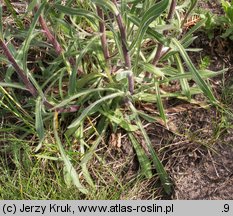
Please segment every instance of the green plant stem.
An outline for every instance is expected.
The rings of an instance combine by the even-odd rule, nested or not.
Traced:
[[[116,16],[116,13],[115,15],[120,32],[121,37],[122,49],[124,57],[125,62],[125,66],[126,66],[128,70],[131,70],[131,60],[128,48],[127,47],[127,39],[125,27],[124,27],[121,14],[119,12]],[[129,92],[132,94],[134,93],[134,78],[132,74],[129,74],[128,77]],[[117,8],[118,8],[116,0],[113,0],[113,2]]]

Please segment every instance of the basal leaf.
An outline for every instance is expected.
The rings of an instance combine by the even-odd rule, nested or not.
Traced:
[[[77,173],[75,169],[69,159],[67,155],[66,154],[60,139],[57,131],[58,129],[58,124],[57,126],[58,118],[58,114],[56,111],[54,114],[53,127],[55,138],[59,150],[64,163],[65,169],[65,178],[68,182],[72,181],[72,182],[79,190],[81,192],[87,195],[88,191],[85,187],[81,185],[78,174]]]
[[[178,40],[174,38],[171,39],[173,45],[176,50],[177,48],[179,52],[182,57],[186,63],[189,69],[193,76],[193,78],[197,84],[203,92],[209,99],[212,103],[216,103],[217,101],[212,92],[210,88],[207,84],[201,77],[197,69],[196,69],[188,55]]]
[[[140,164],[142,173],[148,178],[151,178],[152,176],[152,170],[151,163],[143,148],[142,147],[136,139],[132,133],[129,133],[128,135],[135,150],[137,155],[138,160]]]
[[[106,96],[98,100],[87,107],[74,122],[70,125],[69,125],[68,129],[70,129],[78,126],[83,119],[89,114],[92,109],[93,109],[98,105],[103,102],[107,100],[113,99],[117,97],[122,96],[126,93],[122,92],[117,92],[119,93],[114,93]]]

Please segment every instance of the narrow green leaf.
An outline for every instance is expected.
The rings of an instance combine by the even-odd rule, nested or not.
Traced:
[[[182,57],[186,63],[189,69],[193,76],[193,78],[197,84],[203,92],[209,99],[212,103],[216,103],[217,101],[212,92],[210,88],[207,84],[201,77],[199,73],[193,64],[191,60],[182,46],[178,40],[174,38],[172,38],[171,41],[175,47],[176,48],[178,49]]]
[[[54,4],[54,7],[59,11],[65,14],[75,16],[81,16],[86,18],[92,22],[92,23],[96,23],[100,18],[94,13],[90,11],[80,8],[75,8],[71,7],[63,6],[59,4]]]
[[[89,185],[93,188],[95,188],[95,185],[89,171],[86,163],[83,163],[79,166],[81,166],[83,175],[84,175],[85,179]]]
[[[70,129],[74,127],[77,127],[80,123],[91,111],[91,110],[101,103],[107,100],[112,99],[117,97],[122,96],[126,93],[123,92],[117,92],[119,93],[114,93],[106,96],[98,100],[87,107],[81,114],[72,124],[68,126],[68,129]]]
[[[58,148],[60,152],[62,158],[64,162],[64,164],[66,171],[66,175],[69,175],[72,180],[73,184],[79,189],[79,191],[87,195],[88,191],[85,187],[81,185],[78,175],[75,169],[71,163],[67,155],[66,154],[60,139],[58,134],[57,129],[58,115],[56,111],[54,114],[53,124],[53,128],[56,142],[57,142]]]
[[[80,165],[82,169],[82,172],[88,184],[93,188],[95,187],[95,185],[88,170],[88,164],[87,166],[88,161],[85,161],[81,160]],[[83,124],[81,124],[81,128],[80,126],[78,130],[76,133],[76,134],[78,133],[79,135],[79,137],[77,137],[77,134],[76,137],[79,140],[80,144],[80,151],[82,155],[85,155],[86,151],[86,147],[87,145],[84,140],[83,137],[84,137],[83,130]]]
[[[132,48],[137,42],[138,46],[138,48],[141,44],[141,42],[143,38],[145,33],[146,33],[147,29],[151,23],[152,22],[161,15],[168,6],[169,0],[161,0],[161,1],[155,4],[150,8],[146,11],[141,20],[139,28],[136,36],[134,40],[131,45]]]
[[[154,165],[159,176],[165,192],[168,194],[172,193],[171,192],[171,183],[168,175],[163,165],[162,164],[153,148],[152,144],[145,130],[139,117],[136,109],[130,101],[129,104],[130,108],[135,115],[135,120],[141,131],[145,140],[150,153],[151,154]]]
[[[136,139],[132,133],[128,133],[128,135],[135,150],[137,155],[137,157],[141,167],[142,174],[145,175],[146,178],[150,178],[152,177],[151,164],[150,160],[149,159],[145,153],[144,149],[142,147]]]
[[[203,19],[197,23],[184,35],[180,41],[181,45],[182,44],[187,41],[187,40],[191,35],[192,37],[192,34],[196,31],[202,26],[203,26],[206,21],[206,19]]]
[[[103,77],[105,76],[101,73],[97,72],[94,72],[87,74],[82,77],[76,81],[77,88],[80,89],[81,89],[86,85],[93,80],[95,80],[99,78],[99,77]]]
[[[135,63],[136,61],[136,66],[134,67],[137,67],[137,65],[139,58],[141,43],[146,32],[150,24],[163,13],[168,6],[169,2],[169,0],[161,0],[161,1],[155,4],[150,8],[146,11],[142,18],[137,34],[134,41],[132,42],[131,47],[135,47],[134,46],[136,43],[137,51],[136,58]]]
[[[86,95],[97,92],[106,91],[106,92],[109,91],[115,92],[119,90],[112,88],[95,88],[97,89],[93,89],[83,90],[83,91],[76,94],[64,100],[60,103],[55,106],[52,110],[54,110],[60,107],[66,106],[68,104],[72,101],[84,95]]]
[[[23,43],[22,51],[23,53],[23,61],[22,59],[23,64],[23,68],[24,72],[25,72],[29,71],[27,69],[27,60],[28,52],[31,41],[35,35],[34,33],[33,35],[35,27],[40,15],[41,15],[42,12],[46,4],[45,0],[40,6],[36,13],[35,12],[34,17],[31,23],[30,27],[27,31],[27,36],[24,42]]]
[[[115,16],[118,16],[119,12],[117,8],[114,3],[109,0],[92,0],[93,3],[98,4],[98,5],[103,7],[103,8],[107,7],[110,11],[114,13]]]
[[[76,92],[77,85],[76,82],[77,78],[76,80],[77,73],[77,69],[75,68],[74,68],[73,69],[70,76],[69,77],[69,81],[68,92],[70,96],[75,94]]]
[[[28,12],[30,12],[34,10],[36,5],[37,5],[38,1],[39,0],[33,0],[28,4],[27,11]]]
[[[188,72],[183,73],[185,74],[180,74],[176,75],[172,73],[170,69],[167,70],[165,67],[164,70],[162,70],[166,76],[167,75],[165,79],[159,81],[159,83],[166,83],[170,81],[183,79],[187,79],[189,80],[193,78],[193,77],[192,73]],[[224,73],[229,69],[228,68],[218,71],[213,71],[215,72],[208,70],[201,70],[199,71],[201,78],[209,78],[217,76]],[[169,77],[170,76],[172,77]]]
[[[141,111],[138,111],[138,115],[140,116],[147,121],[151,123],[153,123],[157,121],[158,119],[158,117],[155,117],[145,113]]]
[[[105,117],[102,117],[99,124],[102,124],[98,126],[101,126],[101,130],[100,132],[99,130],[97,135],[98,135],[97,139],[93,142],[91,146],[88,150],[83,156],[81,160],[80,165],[84,164],[82,163],[88,163],[86,162],[90,161],[94,154],[98,146],[103,138],[104,134],[105,133],[107,128],[109,125],[108,121],[106,121]]]
[[[62,161],[60,158],[56,157],[54,157],[46,155],[38,154],[37,154],[33,155],[33,156],[40,159],[45,159],[55,161]]]
[[[188,100],[191,100],[191,96],[190,89],[187,79],[180,79],[181,87],[185,95],[187,96]],[[181,60],[178,54],[175,54],[175,58],[177,62],[177,65],[178,69],[181,74],[184,74],[184,70],[183,66],[181,62]]]
[[[133,125],[128,122],[123,118],[123,113],[121,116],[117,116],[115,115],[116,111],[115,113],[108,111],[101,111],[100,109],[101,114],[105,116],[111,121],[121,127],[125,130],[131,132],[138,130],[138,127],[135,125]]]
[[[80,64],[81,60],[82,60],[84,55],[89,51],[91,50],[92,51],[96,50],[96,45],[98,42],[96,41],[99,41],[99,35],[94,36],[91,40],[90,38],[90,40],[87,45],[86,45],[84,49],[82,49],[82,50],[79,54],[78,58],[77,59],[77,64]]]
[[[163,120],[166,125],[167,120],[166,119],[166,115],[164,110],[163,103],[161,98],[159,86],[158,82],[155,82],[156,97],[157,105],[159,110],[160,116]]]
[[[41,97],[38,97],[36,101],[35,114],[35,127],[39,138],[40,144],[43,141],[45,133],[44,131],[44,127],[42,115],[42,102]]]
[[[67,166],[64,166],[63,168],[63,172],[64,180],[67,186],[67,187],[71,187],[73,183],[72,178],[68,169],[67,170]]]
[[[155,39],[159,42],[163,44],[167,44],[167,40],[164,36],[164,35],[160,33],[149,27],[148,27],[146,31],[146,32],[151,38]],[[127,17],[131,22],[139,28],[140,26],[140,19],[137,17],[130,14]],[[132,49],[136,42],[136,40],[134,44],[133,42],[130,47],[130,49]]]
[[[164,74],[160,68],[156,67],[153,65],[149,63],[145,63],[141,64],[143,68],[144,71],[147,71],[153,74],[158,78],[160,77],[164,77]]]
[[[0,82],[0,86],[5,87],[15,88],[25,90],[26,90],[28,89],[24,87],[26,86],[16,83],[8,83]]]
[[[88,150],[86,150],[86,146],[88,146],[84,141],[83,136],[83,132],[81,129],[80,132],[79,137],[77,137],[75,138],[80,139],[80,151],[81,151],[83,155],[81,161],[80,160],[80,165],[82,168],[83,173],[85,178],[89,184],[90,185],[94,188],[95,186],[93,181],[88,170],[87,164],[92,158],[98,146],[102,140],[107,127],[108,127],[109,123],[105,119],[105,117],[102,117],[97,126],[97,129],[100,123],[101,129],[101,130],[96,129],[96,133],[97,137]],[[83,124],[82,124],[80,128],[84,127],[83,126]],[[76,134],[74,135],[76,136]]]

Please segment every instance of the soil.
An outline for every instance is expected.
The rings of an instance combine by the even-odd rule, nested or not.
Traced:
[[[233,150],[232,146],[228,146],[227,144],[221,144],[219,143],[215,145],[215,149],[216,153],[209,151],[207,155],[196,162],[195,161],[189,162],[189,156],[186,156],[182,162],[175,166],[172,172],[172,175],[175,187],[174,193],[172,197],[174,199],[181,199],[186,200],[195,199],[202,200],[229,200],[233,199],[233,175],[232,171],[233,169],[233,165],[232,160]]]
[[[176,138],[172,144],[169,144],[174,146],[169,150],[173,160],[169,168],[174,185],[174,192],[171,198],[174,199],[196,199],[201,200],[205,199],[209,200],[218,199],[233,199],[233,189],[232,185],[233,181],[233,148],[232,141],[233,129],[228,129],[219,135],[215,132],[220,129],[221,125],[221,118],[214,108],[206,109],[199,108],[199,109],[192,108],[192,109],[181,113],[177,113],[176,121],[173,121],[185,136],[181,138]],[[174,152],[177,156],[175,156],[170,152]]]

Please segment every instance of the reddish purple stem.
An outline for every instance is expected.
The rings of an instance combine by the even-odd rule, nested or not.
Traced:
[[[108,49],[106,34],[106,29],[104,20],[104,16],[103,12],[101,8],[97,6],[97,12],[98,16],[102,19],[99,22],[99,30],[101,34],[101,43],[103,48],[103,52],[106,62],[109,62],[109,58],[110,56]]]
[[[120,13],[117,15],[115,15],[120,32],[121,37],[122,49],[124,57],[125,63],[125,67],[126,65],[127,69],[131,70],[131,60],[129,52],[127,46],[127,39],[125,27],[124,28],[122,17]],[[130,75],[129,73],[128,78],[129,91],[132,95],[134,91],[134,78],[132,74]],[[113,2],[117,8],[118,8],[116,0],[113,0]]]
[[[12,55],[10,51],[3,40],[0,39],[0,45],[2,48],[5,55],[14,68],[15,68],[16,72],[21,80],[22,80],[28,90],[33,96],[37,96],[38,94],[36,89],[32,84],[24,72],[19,66]]]
[[[22,81],[26,87],[29,92],[35,97],[38,96],[38,92],[37,90],[30,81],[24,72],[17,63],[12,55],[10,51],[3,40],[0,39],[0,47],[2,47],[4,53],[8,60],[12,65],[15,69],[15,70],[19,77]],[[79,106],[75,105],[71,105],[70,107],[66,108],[58,108],[55,110],[59,113],[70,112],[77,112],[75,111],[79,110]],[[47,109],[52,109],[54,106],[45,99],[43,102],[43,103]]]
[[[157,51],[154,58],[152,62],[153,65],[156,66],[158,62],[162,55],[160,54],[162,54],[163,44],[160,43],[158,46]],[[169,11],[166,22],[167,22],[167,24],[169,23],[173,16],[175,11],[176,4],[176,0],[172,0]],[[166,29],[163,33],[164,37],[165,36],[169,33],[168,32]]]
[[[62,48],[59,43],[56,39],[55,37],[50,31],[43,17],[40,14],[39,18],[39,22],[44,32],[44,33],[50,42],[53,46],[56,51],[57,55],[60,55],[62,52]],[[38,9],[38,6],[35,6],[35,11],[39,10]]]
[[[53,46],[57,54],[57,55],[61,55],[63,51],[62,47],[61,46],[55,37],[51,32],[47,25],[45,20],[41,14],[39,17],[39,22],[43,30],[43,32],[48,39],[49,41]],[[68,59],[70,63],[74,68],[76,64],[76,63],[74,58],[72,57],[71,57]],[[77,72],[79,75],[83,73],[80,69],[77,69]],[[35,6],[35,11],[39,10],[38,9],[38,6]]]
[[[152,63],[155,67],[158,63],[160,59],[165,53],[162,53],[163,48],[163,44],[159,43],[158,46],[156,53],[152,62]],[[177,1],[178,0],[172,0],[169,11],[166,22],[167,22],[167,24],[169,23],[172,18],[174,14]],[[145,77],[150,78],[150,73],[148,72],[146,72]],[[169,33],[168,32],[166,29],[163,33],[164,37],[165,36]]]

